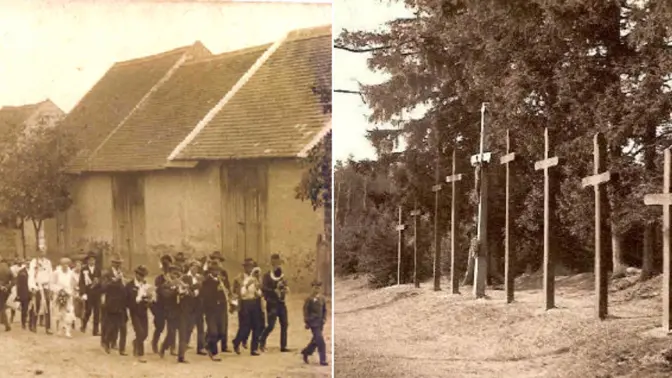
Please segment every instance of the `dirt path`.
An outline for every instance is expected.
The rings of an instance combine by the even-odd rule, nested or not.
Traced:
[[[658,326],[661,303],[658,298],[623,290],[611,295],[610,319],[602,322],[595,320],[593,314],[592,275],[583,275],[558,280],[556,297],[557,309],[544,312],[541,291],[532,289],[516,292],[516,303],[506,305],[502,291],[489,291],[490,300],[472,300],[469,288],[463,288],[464,295],[454,296],[445,291],[434,293],[426,283],[420,290],[405,285],[377,290],[365,289],[362,280],[337,280],[335,323],[336,377],[509,377],[522,378],[545,377],[670,377],[672,372],[668,364],[654,357],[671,341],[644,336],[643,332]]]
[[[132,356],[123,356],[113,353],[107,356],[99,346],[99,338],[77,331],[73,332],[73,339],[46,335],[43,328],[39,328],[37,334],[22,330],[19,324],[15,322],[13,330],[8,333],[0,330],[0,376],[7,377],[69,377],[73,378],[102,377],[223,377],[255,377],[330,377],[331,368],[318,366],[317,356],[314,356],[311,365],[304,365],[299,352],[309,342],[310,334],[303,328],[302,311],[302,300],[294,299],[288,303],[290,316],[289,339],[291,353],[279,353],[279,329],[274,330],[268,341],[269,351],[258,357],[252,357],[244,350],[240,356],[233,354],[225,354],[221,362],[212,362],[205,356],[196,355],[193,349],[188,350],[187,357],[189,364],[177,364],[175,358],[168,356],[163,360],[150,352],[147,364],[139,364]],[[132,329],[129,321],[127,351],[131,353]],[[231,319],[230,338],[234,336],[233,332],[237,329],[237,319]],[[325,329],[329,354],[331,329]],[[145,349],[149,349],[148,341]]]

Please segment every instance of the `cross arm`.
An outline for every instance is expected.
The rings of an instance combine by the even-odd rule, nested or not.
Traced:
[[[535,167],[534,165],[535,170],[544,170],[558,165],[559,163],[559,159],[556,155],[556,157],[554,157],[535,162]]]
[[[645,195],[644,200],[645,205],[651,206],[652,205],[657,205],[668,206],[672,205],[672,193],[661,193],[659,194],[649,194]]]
[[[396,231],[404,231],[406,229],[406,225],[400,224],[402,225],[398,225],[395,227]]]
[[[591,186],[596,186],[607,182],[611,180],[611,175],[609,171],[605,171],[605,172],[599,174],[586,177],[582,179],[582,187],[585,188]]]
[[[442,187],[441,184],[437,184],[437,185],[432,186],[432,192],[437,192],[441,191]]]
[[[471,158],[471,163],[472,165],[476,165],[480,163],[489,163],[492,157],[492,153],[490,152],[485,152],[487,153],[472,155]]]
[[[456,182],[462,180],[463,176],[462,174],[452,174],[454,175],[447,176],[444,180],[448,183]]]
[[[516,156],[515,152],[512,152],[500,157],[500,164],[507,164],[514,161],[516,157]]]
[[[417,216],[421,215],[421,211],[419,210],[414,210],[410,212],[410,215],[413,216]]]

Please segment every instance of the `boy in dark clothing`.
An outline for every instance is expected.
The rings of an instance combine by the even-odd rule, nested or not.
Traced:
[[[135,270],[135,279],[126,284],[127,304],[135,337],[133,341],[133,356],[138,358],[139,363],[145,363],[144,352],[144,343],[148,335],[148,316],[147,312],[150,301],[150,295],[148,291],[148,285],[144,282],[149,270],[144,265],[140,265]]]
[[[288,312],[285,302],[285,296],[288,290],[287,284],[281,268],[282,261],[277,253],[271,256],[271,263],[272,267],[270,271],[264,274],[262,282],[262,290],[266,303],[268,323],[261,336],[260,341],[260,349],[265,352],[267,338],[273,330],[275,326],[276,320],[279,320],[280,328],[280,347],[281,352],[289,352],[287,345]]]
[[[326,320],[327,311],[326,310],[326,301],[320,293],[322,284],[315,280],[312,284],[312,291],[311,296],[306,299],[303,310],[304,316],[305,328],[311,330],[312,334],[312,338],[309,344],[301,352],[304,362],[309,364],[308,357],[312,355],[317,348],[321,366],[328,366],[326,359],[326,345],[323,335],[323,331]]]
[[[198,306],[199,282],[197,276],[198,263],[189,263],[190,268],[187,273],[182,275],[178,284],[177,308],[178,314],[178,333],[179,337],[178,358],[178,363],[187,363],[185,356],[187,348],[196,320]]]
[[[160,258],[161,264],[162,274],[156,277],[154,284],[156,291],[156,301],[151,306],[151,311],[153,315],[154,330],[151,345],[153,353],[159,354],[158,345],[161,334],[166,327],[166,311],[163,298],[159,290],[166,281],[166,277],[169,273],[169,267],[173,262],[173,257],[169,255],[165,255]]]

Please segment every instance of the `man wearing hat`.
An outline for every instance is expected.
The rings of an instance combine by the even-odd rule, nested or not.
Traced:
[[[229,311],[233,311],[234,307],[231,303],[234,299],[234,295],[233,295],[229,277],[227,272],[223,265],[225,259],[220,251],[214,251],[209,257],[210,261],[215,261],[219,264],[218,274],[219,280],[223,285],[227,299],[226,309],[222,315],[223,327],[223,332],[220,339],[222,353],[230,353],[228,346],[228,323]]]
[[[17,256],[16,263],[17,269],[12,272],[15,278],[16,301],[19,303],[21,314],[21,321],[22,329],[26,329],[28,322],[28,312],[31,295],[28,284],[28,268],[23,258]],[[14,319],[14,311],[12,311],[12,323]]]
[[[160,257],[160,262],[162,273],[155,278],[154,285],[157,291],[155,302],[152,304],[151,309],[153,316],[154,330],[151,345],[153,353],[159,354],[158,346],[159,339],[167,324],[167,316],[164,302],[164,299],[159,290],[165,283],[169,275],[169,268],[173,263],[173,258],[168,253]]]
[[[111,259],[111,267],[101,275],[102,294],[104,295],[104,319],[102,340],[104,351],[108,354],[114,343],[119,339],[119,354],[123,356],[127,355],[125,352],[127,324],[126,301],[126,292],[124,279],[121,267],[123,260],[119,254],[114,254]]]
[[[178,334],[179,338],[178,349],[178,362],[182,363],[186,363],[185,355],[190,338],[197,320],[197,316],[200,311],[199,304],[200,298],[198,297],[200,285],[200,280],[198,277],[198,271],[200,268],[200,263],[194,260],[184,264],[189,267],[188,271],[180,277],[181,282],[178,291]],[[199,345],[198,350],[202,349],[204,345]],[[197,342],[202,344],[201,339]]]
[[[79,279],[79,292],[85,304],[85,308],[81,326],[81,332],[86,332],[87,324],[93,314],[93,335],[97,337],[100,333],[101,297],[101,288],[100,284],[101,276],[101,272],[96,265],[96,259],[97,255],[94,251],[89,251],[85,259],[85,263],[80,272]]]
[[[266,301],[267,315],[267,326],[263,332],[260,341],[260,347],[263,352],[265,350],[267,338],[273,330],[277,319],[279,320],[280,328],[280,344],[281,352],[288,352],[287,343],[288,311],[285,302],[285,296],[288,291],[288,287],[281,268],[282,260],[278,254],[271,255],[271,263],[272,267],[270,271],[264,274],[262,282],[262,291]]]
[[[206,343],[206,349],[208,354],[213,361],[222,361],[218,356],[218,343],[222,342],[222,352],[226,351],[224,349],[227,332],[228,320],[227,308],[228,306],[227,295],[227,291],[221,278],[221,267],[218,260],[214,259],[208,263],[208,269],[203,281],[200,294],[207,328]]]
[[[175,264],[169,265],[169,272],[164,283],[159,287],[157,287],[157,293],[162,297],[163,305],[165,311],[166,323],[166,335],[159,349],[159,356],[163,358],[167,350],[174,348],[179,324],[179,311],[178,292],[180,284],[180,279],[182,274],[180,265]]]
[[[326,345],[323,335],[323,331],[326,320],[327,313],[326,306],[326,301],[321,294],[322,283],[315,280],[312,284],[312,291],[310,296],[304,301],[304,316],[305,328],[311,330],[312,338],[309,344],[301,352],[304,362],[309,364],[308,357],[312,355],[317,348],[321,366],[327,366],[326,357]]]
[[[252,338],[250,350],[252,356],[258,356],[259,337],[263,327],[261,323],[263,320],[260,315],[262,310],[260,305],[261,289],[261,285],[259,279],[254,276],[255,264],[254,260],[250,258],[246,258],[243,264],[245,272],[240,280],[240,291],[239,296],[240,300],[239,315],[239,327],[237,335],[233,342],[235,352],[240,355],[240,345],[250,337],[251,332]]]
[[[133,356],[138,358],[138,362],[145,363],[146,361],[144,355],[144,344],[148,334],[148,316],[147,312],[151,297],[149,291],[149,287],[145,279],[149,272],[147,268],[143,265],[139,265],[135,270],[135,278],[126,284],[127,304],[135,337],[133,341]]]
[[[184,253],[182,252],[177,252],[174,258],[174,263],[179,267],[181,272],[186,273],[189,267],[187,263],[187,259]]]
[[[198,355],[207,355],[205,349],[206,345],[204,323],[203,301],[199,290],[195,300],[196,301],[194,310],[192,327],[195,327],[196,331],[197,346],[196,350]],[[206,263],[207,256],[202,260],[194,259],[190,262],[191,267],[189,275],[193,276],[196,281],[196,286],[200,289],[204,280],[204,274],[203,267]]]

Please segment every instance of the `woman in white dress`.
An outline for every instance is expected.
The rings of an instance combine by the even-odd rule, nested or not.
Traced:
[[[52,293],[54,293],[55,299],[52,303],[53,308],[54,320],[56,320],[56,328],[59,334],[62,330],[66,337],[71,337],[71,330],[72,324],[75,318],[74,313],[74,298],[77,281],[77,276],[70,267],[71,260],[67,258],[62,258],[60,262],[60,266],[55,269],[52,276]]]

